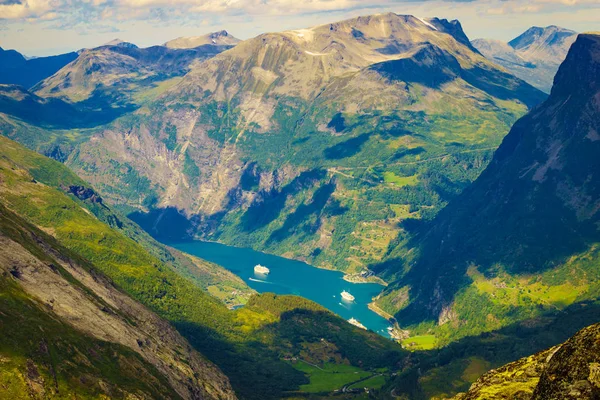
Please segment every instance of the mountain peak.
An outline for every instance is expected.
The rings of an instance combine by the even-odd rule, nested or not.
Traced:
[[[531,27],[508,43],[490,39],[481,39],[473,40],[472,44],[487,58],[504,67],[516,76],[526,81],[547,93],[551,90],[553,79],[560,64],[564,60],[571,45],[576,37],[576,32],[554,25],[544,27]]]
[[[600,74],[600,34],[594,33],[579,34],[571,47],[564,62],[560,67],[554,79],[554,86],[552,89],[552,95],[583,95],[592,91],[600,91],[600,79],[596,79]]]
[[[127,48],[139,48],[135,44],[128,42],[122,40],[118,38],[116,38],[106,43],[101,46],[115,46]]]
[[[528,29],[520,35],[509,42],[508,44],[516,50],[526,50],[533,47],[544,45],[553,45],[561,43],[567,38],[577,33],[571,30],[553,25],[545,27],[537,27],[535,26]]]
[[[226,30],[222,30],[214,32],[199,36],[185,37],[180,37],[164,43],[164,46],[174,49],[186,49],[195,48],[204,45],[235,46],[241,41],[233,36]]]
[[[223,30],[215,32],[209,34],[209,37],[214,38],[224,37],[228,37],[229,35],[229,34],[226,30]]]

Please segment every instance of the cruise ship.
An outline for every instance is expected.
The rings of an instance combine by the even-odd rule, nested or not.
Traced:
[[[346,291],[342,291],[341,294],[342,299],[346,301],[351,302],[355,300],[355,297],[348,292]]]
[[[354,318],[350,318],[348,321],[349,323],[362,329],[368,330],[367,329],[367,328],[356,319]]]
[[[259,264],[257,264],[254,268],[254,272],[260,274],[266,275],[269,274],[270,270],[266,267]]]

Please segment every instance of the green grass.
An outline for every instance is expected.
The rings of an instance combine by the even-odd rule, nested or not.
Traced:
[[[126,398],[128,393],[141,393],[156,398],[178,397],[160,373],[130,349],[123,346],[94,339],[63,322],[28,294],[7,274],[0,276],[0,350],[0,393],[2,398],[19,399],[29,399],[30,390],[38,393],[66,393],[77,398],[86,399],[102,398],[108,394],[115,398]],[[69,274],[48,253],[48,247],[52,247],[52,254],[71,255],[45,235],[0,205],[0,232],[16,241],[34,256],[44,263],[52,263],[67,281],[89,295],[94,296]]]
[[[407,204],[389,204],[390,207],[394,213],[396,217],[397,218],[401,219],[412,218],[418,219],[420,217],[418,211],[414,212],[410,212],[411,205]]]
[[[377,375],[362,381],[354,384],[350,386],[351,389],[356,388],[360,389],[361,388],[378,389],[382,387],[387,381],[385,376],[381,375]]]
[[[423,335],[411,337],[402,341],[402,345],[406,348],[412,350],[429,350],[435,348],[437,343],[437,338],[433,335]]]
[[[383,173],[384,183],[389,183],[394,185],[398,187],[411,186],[415,186],[418,182],[418,175],[406,176],[398,176],[393,172],[387,171]]]
[[[371,373],[354,366],[326,363],[321,366],[317,367],[299,361],[292,365],[297,369],[307,374],[311,383],[300,386],[300,390],[309,393],[328,393],[333,391],[358,380],[369,377]]]
[[[152,87],[141,91],[135,92],[132,97],[137,104],[141,104],[149,102],[154,100],[169,89],[178,84],[184,77],[174,77],[157,83]]]
[[[468,390],[469,386],[483,374],[489,370],[490,366],[489,362],[477,357],[471,357],[464,359],[456,359],[445,365],[440,367],[435,367],[426,372],[419,378],[419,382],[427,398],[446,398],[451,397],[457,393]]]

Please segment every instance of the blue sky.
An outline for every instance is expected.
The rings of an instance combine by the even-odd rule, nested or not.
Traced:
[[[357,16],[391,11],[401,14],[410,14],[422,17],[436,17],[460,20],[468,36],[472,39],[482,37],[509,40],[531,26],[558,25],[578,31],[600,30],[600,0],[469,0],[426,1],[388,0],[376,1],[342,0],[0,0],[0,46],[6,49],[14,48],[29,56],[47,55],[96,46],[117,38],[145,46],[163,43],[178,36],[194,36],[226,28],[234,36],[244,39],[266,32],[301,28]]]

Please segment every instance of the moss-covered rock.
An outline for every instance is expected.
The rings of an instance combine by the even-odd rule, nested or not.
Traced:
[[[600,398],[600,324],[594,324],[580,331],[566,342],[560,345],[508,364],[485,374],[473,384],[467,393],[462,393],[454,397],[453,400],[502,400],[506,399],[527,400],[535,400],[596,399]]]

